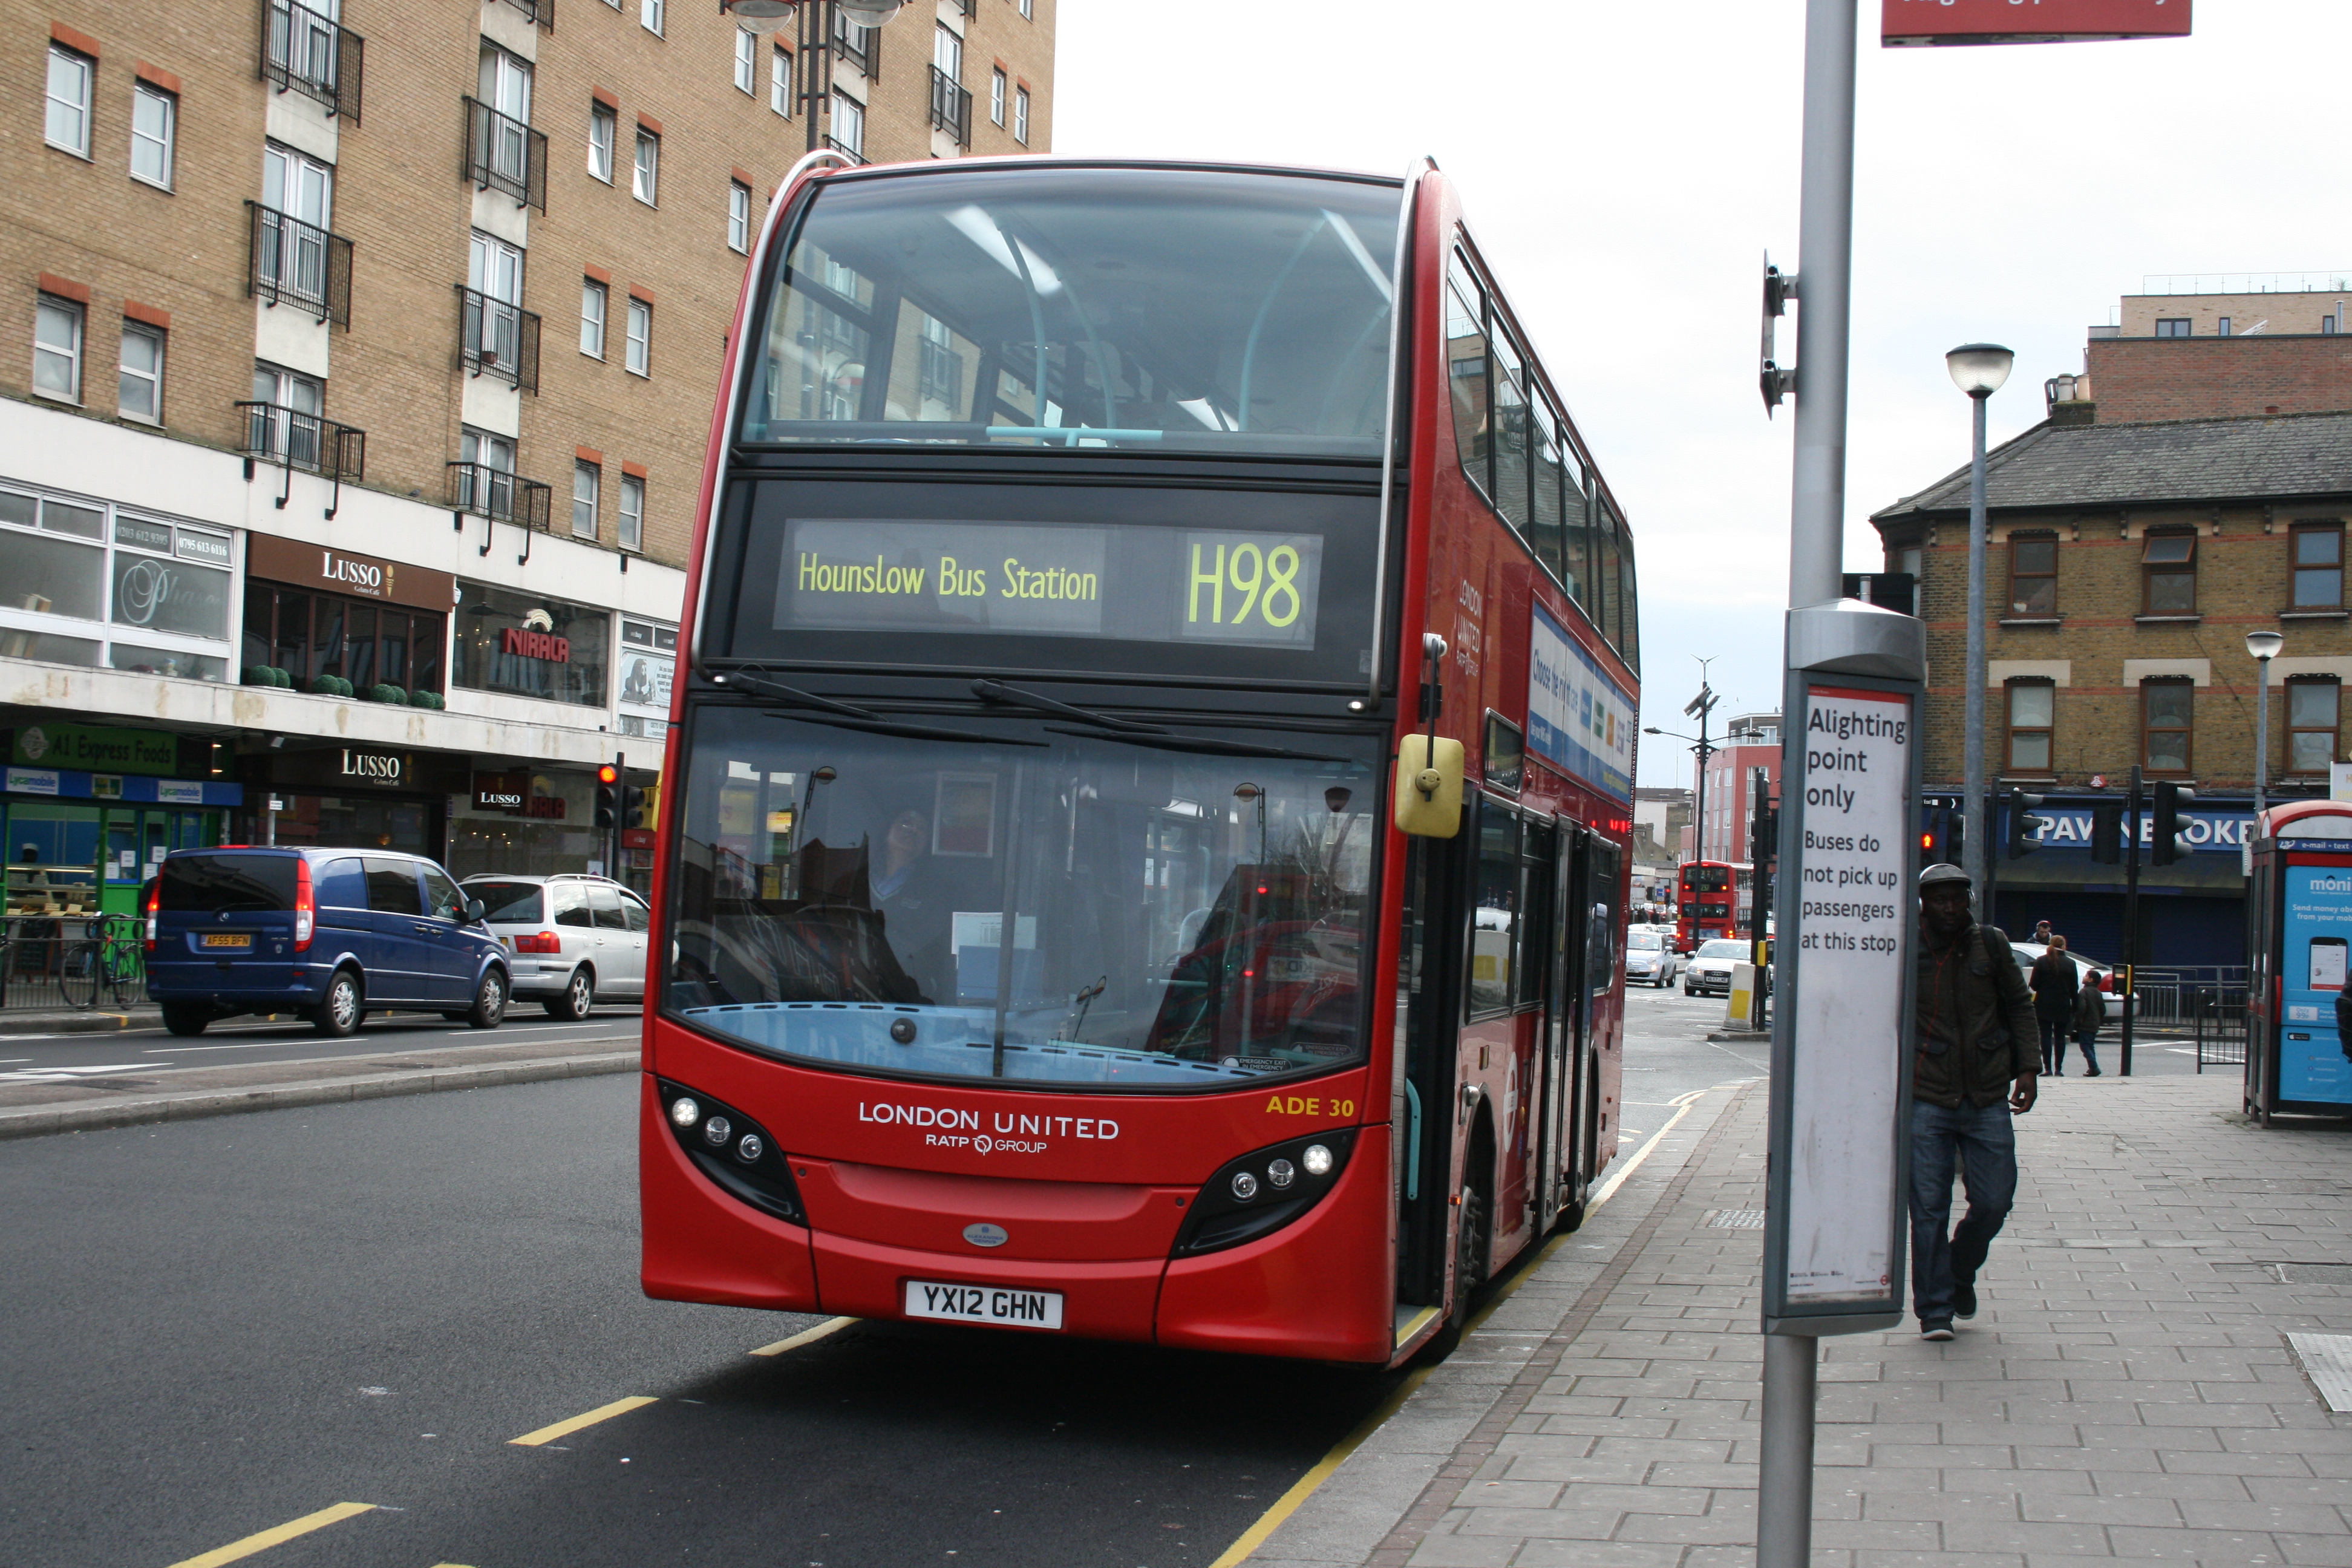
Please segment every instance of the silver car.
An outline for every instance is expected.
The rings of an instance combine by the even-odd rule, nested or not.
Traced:
[[[572,1020],[584,1018],[598,1000],[641,1002],[645,994],[650,910],[638,895],[610,879],[582,874],[524,876],[481,874],[461,884],[469,898],[481,900],[491,931],[509,952],[514,998],[538,998],[552,1016]]]
[[[1651,927],[1636,927],[1628,931],[1622,963],[1627,984],[1642,984],[1659,988],[1671,987],[1684,965],[1681,955],[1675,952],[1670,937],[1663,936]]]

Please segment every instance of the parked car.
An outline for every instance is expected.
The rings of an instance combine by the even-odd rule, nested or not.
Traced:
[[[1683,983],[1685,995],[1717,993],[1729,994],[1733,966],[1752,961],[1753,944],[1747,940],[1717,938],[1700,944],[1690,960]]]
[[[539,999],[551,1016],[573,1020],[586,1016],[599,998],[640,1002],[645,995],[650,910],[637,894],[608,878],[581,874],[520,876],[484,874],[467,879],[463,890],[484,903],[488,928],[509,952],[515,996]]]
[[[1660,989],[1671,986],[1682,971],[1684,960],[1674,949],[1671,934],[1661,934],[1655,928],[1643,926],[1630,930],[1626,941],[1623,962],[1627,984],[1645,984]]]
[[[197,1036],[214,1020],[242,1014],[294,1013],[329,1037],[349,1036],[372,1012],[394,1008],[436,1011],[483,1029],[503,1021],[511,984],[506,952],[481,921],[484,911],[443,868],[427,858],[396,852],[337,848],[231,847],[173,851],[151,886],[144,919],[147,989],[173,1036]]]
[[[2105,978],[2104,985],[2106,1021],[2119,1026],[2124,1008],[2124,998],[2115,966],[2083,957],[2069,948],[2066,954],[2076,964],[2078,984],[2085,983],[2089,973],[2095,969]],[[2011,942],[2013,953],[2021,967],[2029,976],[2032,964],[2049,950],[2042,943]]]

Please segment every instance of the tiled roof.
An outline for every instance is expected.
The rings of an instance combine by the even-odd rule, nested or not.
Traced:
[[[2352,494],[2352,412],[2312,415],[2071,426],[2038,426],[1988,453],[1988,510],[2091,509],[2235,501]],[[1964,466],[1928,488],[1872,514],[1874,522],[1968,510],[1969,470]]]

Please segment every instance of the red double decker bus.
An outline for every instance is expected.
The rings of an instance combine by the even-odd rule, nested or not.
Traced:
[[[1237,1352],[1389,1364],[1454,1331],[1480,1281],[1580,1208],[1619,1142],[1621,944],[1637,704],[1634,574],[1626,525],[1439,176],[1035,159],[827,169],[820,153],[787,182],[751,259],[711,439],[661,805],[642,1110],[643,1287],[654,1297],[859,1317],[930,1319]]]
[[[1677,944],[1685,954],[1710,939],[1752,936],[1753,864],[1693,860],[1681,866],[1677,928]]]

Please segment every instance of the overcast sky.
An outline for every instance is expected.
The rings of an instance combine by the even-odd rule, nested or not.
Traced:
[[[1645,722],[1677,730],[1706,656],[1728,711],[1777,706],[1780,616],[1786,602],[1790,417],[1765,418],[1755,384],[1761,255],[1796,268],[1802,0],[1351,0],[1343,5],[1234,0],[1170,5],[1131,0],[1060,0],[1055,151],[1235,158],[1393,171],[1426,152],[1463,187],[1472,225],[1633,524],[1641,557]],[[1868,514],[1968,460],[1968,410],[1940,356],[1959,342],[1991,339],[2019,351],[2015,376],[1990,405],[1995,443],[2039,422],[2044,378],[2080,368],[2084,332],[2151,274],[2352,271],[2341,117],[2352,8],[2342,0],[2206,0],[2191,39],[1886,51],[1876,45],[1876,0],[1863,0],[1847,566],[1881,565]],[[1651,737],[1640,761],[1643,784],[1689,784],[1688,752]]]

